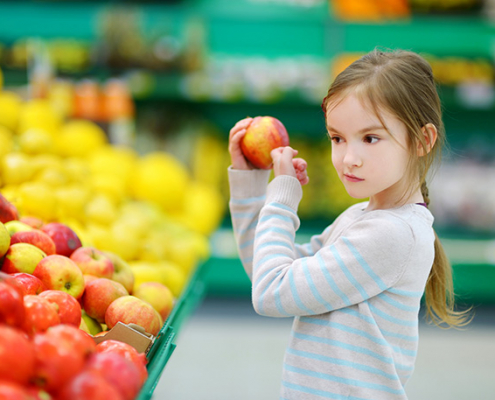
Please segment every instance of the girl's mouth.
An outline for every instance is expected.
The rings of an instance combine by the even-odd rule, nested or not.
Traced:
[[[359,178],[351,174],[344,174],[344,177],[347,181],[352,182],[360,182],[365,180],[360,178]]]

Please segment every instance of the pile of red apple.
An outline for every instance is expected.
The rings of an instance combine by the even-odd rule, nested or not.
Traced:
[[[88,326],[90,321],[97,322],[96,326],[110,329],[119,322],[137,324],[152,335],[157,335],[173,306],[173,295],[167,306],[157,311],[152,304],[136,296],[146,297],[146,289],[141,290],[144,285],[154,286],[162,284],[153,281],[138,287],[143,293],[132,295],[134,276],[129,266],[116,255],[83,245],[75,232],[67,225],[56,222],[45,223],[36,217],[20,217],[15,207],[0,195],[0,399],[104,399],[129,400],[135,398],[147,377],[146,356],[125,343],[113,340],[107,340],[97,345],[92,335],[97,335]]]

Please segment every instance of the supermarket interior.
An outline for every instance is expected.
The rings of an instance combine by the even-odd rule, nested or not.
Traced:
[[[429,178],[429,209],[434,216],[434,226],[452,267],[454,291],[459,310],[472,307],[472,322],[461,329],[442,329],[426,322],[424,307],[419,311],[419,345],[414,373],[404,388],[410,400],[483,400],[493,398],[495,365],[495,0],[94,0],[8,0],[0,1],[0,220],[10,241],[0,235],[1,254],[0,285],[15,280],[11,275],[24,272],[42,280],[39,292],[24,292],[22,329],[29,325],[29,345],[36,349],[36,335],[47,335],[54,323],[42,327],[29,316],[26,296],[50,290],[64,291],[79,301],[78,327],[99,341],[123,324],[129,324],[124,333],[145,343],[146,379],[125,395],[108,391],[105,398],[128,399],[270,400],[279,396],[284,356],[291,332],[292,318],[269,318],[256,314],[251,299],[251,282],[241,263],[229,211],[229,132],[236,122],[246,117],[271,116],[282,122],[290,137],[290,143],[308,163],[308,182],[297,212],[301,222],[295,241],[302,244],[321,232],[345,210],[361,200],[349,196],[334,168],[321,103],[335,77],[354,61],[375,48],[409,50],[421,54],[431,65],[441,102],[447,138],[440,164]],[[72,392],[84,366],[65,381],[42,375],[37,354],[31,372],[15,380],[16,390],[26,390],[25,399],[78,399]],[[59,287],[40,272],[55,255],[75,262],[79,281]],[[52,252],[14,234],[32,229],[51,236]],[[52,224],[61,224],[79,243],[64,254],[58,234]],[[0,340],[0,396],[11,358],[3,358],[1,349],[11,342]],[[107,259],[110,272],[95,268],[79,248],[89,248],[94,259]],[[42,249],[41,256],[19,246],[20,241]],[[147,305],[151,320],[132,319]],[[0,304],[0,328],[9,323]],[[109,293],[103,310],[102,292]],[[59,357],[59,367],[70,362]],[[102,278],[114,286],[103,286]]]

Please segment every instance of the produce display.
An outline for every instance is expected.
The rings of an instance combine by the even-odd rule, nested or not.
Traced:
[[[225,207],[223,197],[214,186],[195,180],[185,164],[171,154],[159,150],[141,155],[131,147],[112,144],[104,130],[94,122],[65,115],[47,98],[25,100],[20,94],[0,90],[0,335],[0,399],[135,399],[146,379],[146,352],[139,352],[125,341],[105,340],[104,336],[120,323],[151,336],[157,336],[199,264],[209,256],[209,236],[222,220]]]

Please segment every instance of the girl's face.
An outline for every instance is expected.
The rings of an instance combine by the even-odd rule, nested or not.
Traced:
[[[382,124],[378,118],[370,109],[366,108],[352,92],[335,106],[329,105],[327,109],[326,120],[328,134],[332,141],[332,162],[349,195],[355,198],[370,198],[368,209],[390,208],[396,206],[398,201],[403,197],[409,187],[407,170],[410,157],[407,142],[407,130],[405,125],[390,113],[382,112],[381,117],[389,131]],[[411,196],[402,203],[407,203]]]

